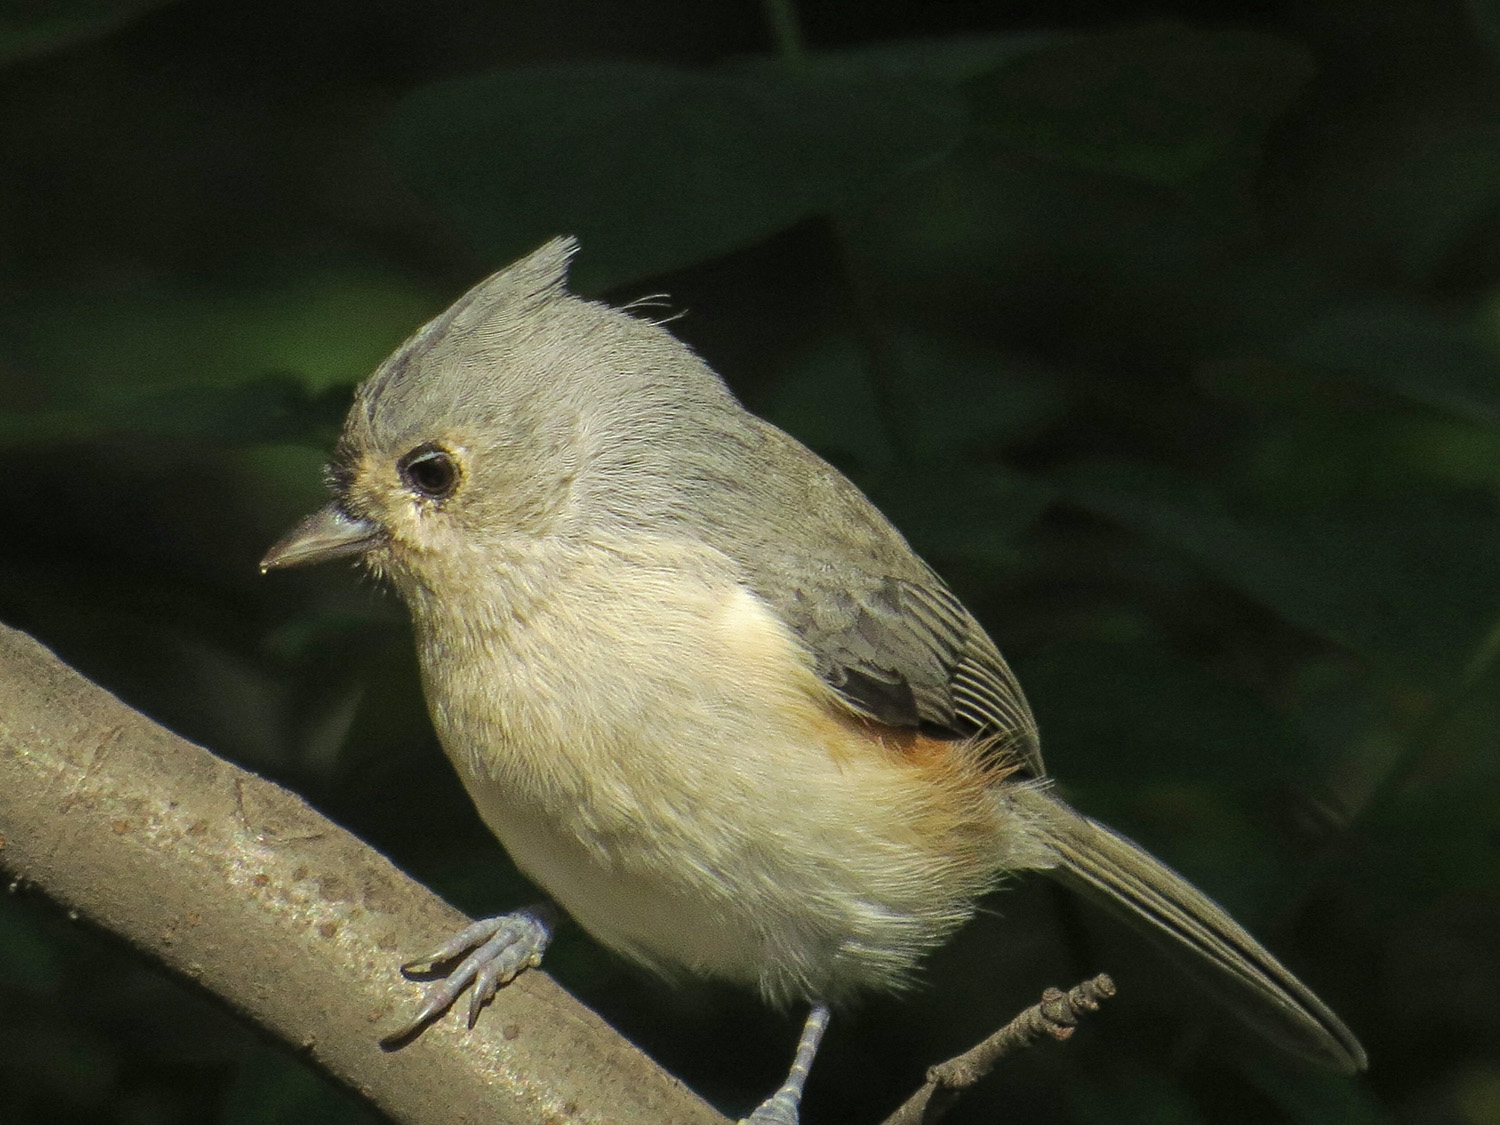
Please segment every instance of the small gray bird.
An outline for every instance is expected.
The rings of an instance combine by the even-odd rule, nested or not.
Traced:
[[[1247,1021],[1292,1052],[1347,1073],[1366,1066],[1361,1044],[1325,1005],[1212,901],[1124,837],[1071,809],[1050,790],[1029,705],[992,640],[948,588],[850,481],[789,436],[743,409],[715,373],[660,325],[570,294],[564,283],[575,242],[559,238],[483,282],[409,340],[359,389],[328,474],[335,497],[267,553],[263,570],[356,556],[399,591],[412,614],[428,708],[443,745],[482,815],[518,866],[600,942],[655,970],[699,973],[753,986],[771,1003],[806,1002],[812,1007],[788,1081],[748,1119],[756,1125],[796,1125],[804,1081],[830,1008],[863,989],[891,989],[974,912],[976,900],[1008,872],[1041,870],[1103,901],[1183,953]],[[499,986],[540,961],[556,919],[549,905],[480,922],[412,966],[469,956],[430,992],[406,1030],[422,1026],[472,984],[471,1018]]]

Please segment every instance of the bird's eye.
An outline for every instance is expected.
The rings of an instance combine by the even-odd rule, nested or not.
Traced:
[[[459,482],[460,474],[457,463],[448,451],[434,444],[425,444],[412,450],[402,457],[398,465],[402,479],[411,490],[428,499],[441,500],[453,494]]]

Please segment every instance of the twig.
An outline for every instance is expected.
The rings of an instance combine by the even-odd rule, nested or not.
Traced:
[[[957,1100],[961,1093],[985,1077],[999,1060],[1030,1045],[1044,1034],[1058,1040],[1068,1040],[1083,1015],[1097,1010],[1102,1000],[1114,995],[1115,987],[1109,975],[1101,974],[1076,986],[1065,993],[1055,988],[1046,988],[1040,1002],[1024,1010],[1004,1027],[966,1052],[929,1068],[926,1083],[882,1125],[934,1125]]]

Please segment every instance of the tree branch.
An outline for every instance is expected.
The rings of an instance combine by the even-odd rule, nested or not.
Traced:
[[[208,989],[248,1019],[299,1050],[397,1121],[412,1123],[638,1122],[642,1125],[725,1125],[722,1118],[542,974],[532,970],[501,992],[474,1030],[450,1014],[398,1051],[382,1050],[379,1039],[420,1001],[420,989],[397,971],[401,958],[437,944],[465,922],[461,915],[294,795],[173,735],[68,668],[32,639],[0,625],[0,867],[19,885],[34,886],[61,905],[125,939],[139,950]]]
[[[1115,987],[1109,975],[1101,974],[1065,992],[1052,988],[1045,989],[1040,1002],[1024,1010],[1004,1027],[968,1051],[929,1068],[927,1082],[882,1125],[932,1125],[940,1119],[964,1091],[987,1075],[996,1063],[1007,1055],[1028,1047],[1044,1033],[1062,1041],[1070,1037],[1083,1014],[1096,1011],[1101,1000],[1114,995]]]

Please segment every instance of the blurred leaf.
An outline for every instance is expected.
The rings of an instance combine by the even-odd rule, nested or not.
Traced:
[[[866,78],[879,76],[898,79],[931,79],[947,83],[961,83],[1063,41],[1064,37],[1054,33],[1035,32],[1003,36],[964,36],[908,39],[864,45],[819,53],[814,60],[819,71]]]
[[[1500,1068],[1491,1065],[1462,1074],[1455,1084],[1454,1098],[1465,1121],[1479,1125],[1491,1125],[1500,1119]]]
[[[1487,892],[1500,885],[1500,771],[1496,771],[1496,727],[1492,721],[1464,745],[1443,744],[1436,752],[1429,749],[1428,758],[1440,762],[1436,769],[1428,763],[1418,783],[1411,785],[1398,806],[1381,811],[1381,820],[1372,826],[1369,835],[1394,852],[1364,877],[1378,880],[1381,895],[1398,895],[1425,902],[1450,891]],[[1451,918],[1445,927],[1454,943],[1465,939]],[[1440,1006],[1444,1001],[1433,999],[1430,1003]],[[1427,940],[1426,947],[1430,952],[1434,942]]]
[[[430,85],[405,98],[386,128],[387,145],[418,191],[441,207],[493,260],[508,260],[558,233],[577,234],[583,245],[575,276],[582,289],[598,289],[695,263],[761,239],[810,215],[853,205],[884,189],[895,177],[944,154],[960,139],[965,122],[962,98],[939,82],[865,75],[847,59],[832,69],[755,64],[697,73],[632,62],[501,70]]]
[[[937,460],[961,457],[981,447],[1000,445],[1028,435],[1060,415],[1065,406],[1057,381],[1035,366],[1020,363],[1000,352],[985,350],[968,340],[907,330],[896,334],[892,351],[902,381],[912,391],[911,443],[917,456]]]
[[[43,388],[60,397],[83,388],[128,387],[157,389],[247,384],[273,373],[292,373],[314,394],[360,381],[419,324],[435,311],[432,296],[406,277],[356,268],[309,272],[227,292],[185,287],[149,289],[99,296],[41,294],[0,307],[0,363],[14,372],[30,374],[6,390]],[[0,398],[0,407],[49,404],[18,404]]]
[[[1024,58],[969,85],[977,134],[987,141],[1054,158],[1091,170],[1162,184],[1181,185],[1246,154],[1295,99],[1315,72],[1311,54],[1299,45],[1267,35],[1241,31],[1206,31],[1173,24],[1155,24],[1077,39]]]
[[[1040,517],[1054,498],[1050,486],[993,464],[921,460],[896,464],[869,482],[869,492],[879,508],[905,534],[919,554],[930,558],[1002,566],[1013,565],[1016,559],[1016,541],[1020,534]]]
[[[1500,206],[1500,132],[1490,126],[1459,127],[1434,139],[1388,183],[1372,190],[1387,229],[1391,230],[1400,259],[1416,277],[1427,277],[1440,267],[1451,250],[1472,227]]]
[[[311,395],[300,377],[283,374],[270,374],[237,385],[222,387],[185,387],[120,401],[118,425],[135,432],[170,437],[194,437],[227,442],[276,442],[311,436],[324,437],[336,434],[351,399],[349,386],[335,386]]]
[[[829,338],[796,359],[783,374],[763,411],[767,417],[856,476],[880,508],[923,555],[990,565],[1014,563],[1016,537],[1037,519],[1053,499],[1050,487],[994,464],[976,460],[979,446],[1019,435],[1054,415],[1060,404],[1056,388],[1037,373],[1008,370],[1003,358],[943,338],[908,331],[897,333],[889,355],[897,364],[901,390],[913,392],[910,414],[898,419],[885,417],[864,352],[851,337]],[[898,459],[892,446],[889,427],[899,425],[910,456]]]
[[[306,1122],[334,1125],[375,1125],[377,1116],[331,1082],[321,1077],[305,1064],[274,1048],[263,1047],[248,1055],[227,1095],[220,1125],[302,1125]]]
[[[1496,928],[1500,923],[1500,899],[1493,876],[1487,885],[1452,881],[1451,876],[1462,869],[1444,864],[1433,869],[1425,885],[1415,882],[1417,864],[1400,857],[1399,884],[1381,896],[1388,902],[1381,932],[1380,976],[1385,1003],[1402,1014],[1401,1032],[1410,1042],[1437,1037],[1473,1042],[1494,1042],[1500,1029],[1500,967],[1492,953]],[[1425,833],[1419,829],[1388,841],[1397,848],[1422,851]],[[1460,809],[1427,824],[1444,825],[1468,810]],[[1400,909],[1403,903],[1419,904],[1418,910]]]
[[[0,5],[0,65],[18,59],[65,47],[84,39],[105,34],[143,12],[163,5],[170,0],[4,0]]]
[[[1203,1117],[1179,1085],[1142,1068],[1125,1057],[1118,1057],[1105,1073],[1084,1074],[1076,1067],[1071,1068],[1071,1080],[1065,1084],[1065,1091],[1072,1110],[1072,1120],[1083,1125],[1201,1125]]]
[[[81,440],[103,434],[130,433],[165,438],[188,438],[224,443],[288,442],[302,439],[330,445],[349,403],[349,387],[333,387],[318,394],[310,394],[301,378],[283,374],[270,374],[232,386],[185,386],[162,391],[124,392],[88,398],[69,407],[44,411],[0,412],[0,444],[28,442]]]
[[[1205,485],[1144,464],[1090,463],[1067,472],[1057,483],[1064,496],[1085,508],[1183,549],[1228,583],[1292,621],[1431,686],[1444,685],[1460,674],[1474,647],[1500,612],[1500,573],[1493,564],[1500,555],[1500,515],[1493,500],[1473,494],[1435,491],[1382,498],[1347,498],[1329,507],[1254,514],[1232,512]]]
[[[1481,39],[1485,42],[1491,53],[1493,61],[1500,67],[1500,0],[1465,0],[1465,6],[1469,12],[1473,23]]]
[[[1025,682],[1054,761],[1069,763],[1062,774],[1094,783],[1129,785],[1148,777],[1183,783],[1259,788],[1277,780],[1318,777],[1324,764],[1287,721],[1254,692],[1213,677],[1202,665],[1177,654],[1152,637],[1124,641],[1080,640],[1054,646],[1024,662]]]
[[[978,449],[1015,440],[1046,424],[1061,413],[1064,404],[1057,382],[1040,369],[957,337],[903,329],[893,332],[888,357],[896,369],[890,374],[906,397],[901,418],[884,418],[867,355],[857,340],[846,336],[825,339],[795,358],[782,373],[765,408],[766,416],[810,445],[867,468],[887,464],[894,457],[889,428],[899,426],[902,443],[919,459],[934,461],[955,460],[974,455]]]
[[[1500,495],[1500,428],[1473,419],[1483,411],[1412,410],[1409,395],[1392,396],[1366,379],[1309,378],[1308,365],[1258,357],[1206,365],[1197,370],[1198,385],[1210,393],[1250,408],[1252,423],[1243,429],[1236,459],[1245,472],[1242,481],[1264,502],[1282,501],[1304,507],[1310,500],[1333,501],[1352,493],[1436,485],[1484,490]]]
[[[7,1045],[7,1070],[25,1077],[28,1091],[40,1091],[56,1121],[97,1121],[110,1093],[118,1086],[125,1060],[100,1028],[89,1026],[85,1021],[45,1018],[32,1023],[25,1035],[12,1038]]]
[[[1247,925],[1267,917],[1284,898],[1288,859],[1264,813],[1270,795],[1284,793],[1286,783],[1317,786],[1330,756],[1315,747],[1261,697],[1247,689],[1217,678],[1148,634],[1124,640],[1082,639],[1055,645],[1020,662],[1017,670],[1036,711],[1048,764],[1080,808],[1128,834],[1206,889]]]
[[[1445,409],[1490,425],[1500,425],[1500,350],[1486,344],[1476,333],[1410,303],[1389,303],[1335,311],[1311,323],[1285,343],[1280,352],[1285,359],[1351,376],[1413,400]]]
[[[304,509],[324,503],[327,497],[322,475],[329,449],[299,443],[281,444],[269,443],[240,447],[236,452],[245,476],[256,483],[250,499],[266,504],[260,511],[268,518],[267,525],[305,514]]]
[[[828,337],[793,358],[781,374],[760,413],[810,447],[849,470],[861,469],[868,472],[889,463],[895,454],[886,418],[882,417],[866,357],[858,341],[849,336]]]
[[[1357,1080],[1325,1071],[1276,1065],[1263,1058],[1245,1063],[1245,1071],[1251,1083],[1279,1106],[1293,1125],[1326,1125],[1330,1122],[1338,1122],[1342,1125],[1379,1125],[1392,1119],[1381,1108],[1367,1087]]]
[[[44,932],[33,914],[19,908],[15,894],[4,900],[0,900],[0,988],[22,994],[39,995],[59,993],[63,985],[66,960],[65,949],[58,944],[55,935]]]

